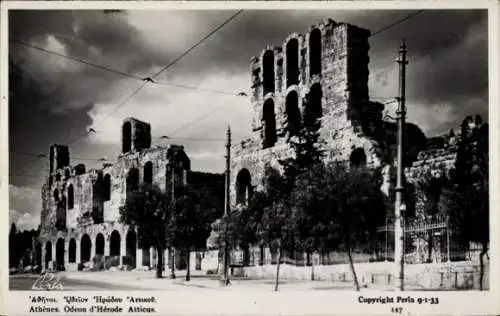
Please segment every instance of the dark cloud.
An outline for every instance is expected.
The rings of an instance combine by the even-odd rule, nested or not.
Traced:
[[[407,41],[410,63],[408,70],[408,104],[431,108],[441,104],[451,107],[450,115],[427,129],[427,133],[435,133],[460,121],[462,114],[477,111],[487,115],[488,64],[486,26],[488,12],[476,10],[427,10],[422,13],[379,34],[370,39],[370,68],[372,73],[379,72],[385,73],[385,83],[371,79],[370,84],[373,91],[382,96],[391,96],[397,92],[397,79],[394,62],[402,37]],[[134,75],[147,76],[167,65],[184,51],[237,11],[178,11],[164,17],[159,12],[145,12],[137,19],[135,12],[83,11],[9,11],[9,38],[50,49]],[[11,44],[9,48],[11,81],[10,128],[9,140],[12,151],[46,151],[50,143],[67,141],[81,134],[92,122],[88,112],[98,104],[117,104],[140,83],[112,73]],[[203,83],[205,78],[214,74],[241,74],[249,77],[249,61],[251,56],[258,56],[267,45],[281,45],[291,32],[305,33],[310,25],[329,18],[358,25],[374,32],[414,12],[406,10],[349,11],[329,10],[305,11],[297,10],[275,11],[254,11],[244,12],[163,74],[162,80],[194,86]],[[179,89],[160,87],[166,92],[160,100],[156,94],[143,91],[139,97],[144,104],[163,102],[170,113],[174,113],[174,106],[168,102]],[[10,165],[12,172],[33,162],[33,158],[11,154]],[[94,150],[100,154],[117,155],[106,146]],[[28,184],[35,181],[15,177],[15,183]],[[216,148],[205,144],[199,152],[212,152]],[[85,142],[76,146],[75,151],[86,152]],[[41,171],[43,162],[34,163],[34,170]],[[231,90],[231,87],[208,87],[219,90]],[[191,150],[197,150],[196,144],[189,144]]]

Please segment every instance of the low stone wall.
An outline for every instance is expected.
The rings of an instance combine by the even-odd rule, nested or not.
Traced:
[[[405,283],[408,289],[479,289],[479,277],[480,273],[479,266],[471,262],[454,262],[452,263],[426,264],[414,264],[405,266]],[[353,282],[353,277],[349,265],[345,264],[334,265],[304,266],[301,267],[284,264],[280,265],[280,279],[287,280],[319,280],[337,282]],[[374,262],[372,263],[359,263],[355,264],[356,273],[360,284],[369,286],[370,284],[387,285],[395,282],[394,263],[390,262]],[[276,274],[276,265],[265,265],[259,266],[247,267],[233,270],[233,274],[254,279],[266,279],[275,278]],[[483,289],[489,289],[489,265],[486,265],[483,283]]]

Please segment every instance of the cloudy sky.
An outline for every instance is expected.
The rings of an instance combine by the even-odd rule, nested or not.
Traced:
[[[10,167],[10,220],[22,228],[32,228],[39,223],[41,182],[47,171],[46,160],[36,155],[47,152],[51,143],[71,143],[72,164],[83,162],[90,168],[100,166],[100,158],[114,160],[120,151],[120,126],[123,119],[130,116],[152,123],[153,145],[166,145],[168,141],[157,139],[163,135],[169,135],[175,143],[183,144],[191,158],[193,169],[214,172],[223,172],[224,137],[226,127],[230,124],[235,140],[250,134],[251,107],[248,98],[233,95],[250,89],[249,60],[269,44],[281,45],[289,33],[306,31],[308,26],[327,18],[352,23],[375,32],[411,14],[416,11],[291,11],[245,11],[160,75],[157,80],[167,84],[148,84],[119,108],[120,103],[143,83],[140,78],[150,76],[169,64],[237,11],[45,11],[9,11],[9,39],[106,67],[139,78],[135,79],[14,43],[9,44],[9,59],[11,80],[9,125]],[[487,11],[451,11],[427,10],[370,38],[370,94],[376,101],[392,99],[397,93],[397,66],[394,61],[402,38],[407,42],[409,60],[407,86],[409,120],[420,125],[427,136],[433,136],[457,125],[464,115],[480,114],[487,119],[488,101]],[[83,136],[92,127],[96,132]],[[197,89],[182,88],[178,85]]]

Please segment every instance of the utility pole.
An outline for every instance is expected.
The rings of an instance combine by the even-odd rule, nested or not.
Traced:
[[[403,183],[404,161],[404,131],[406,110],[405,107],[405,68],[408,63],[406,59],[406,45],[403,39],[403,41],[400,48],[398,61],[399,67],[399,89],[397,117],[398,125],[397,164],[397,181],[395,191],[396,196],[395,203],[395,221],[394,225],[395,245],[395,249],[394,256],[396,267],[399,290],[404,291],[404,214],[405,206],[403,202]]]
[[[174,150],[172,147],[172,160],[170,164],[171,166],[171,200],[172,206],[171,210],[172,222],[175,226],[176,217],[175,212],[176,212],[175,197],[175,156]],[[170,277],[171,279],[175,279],[176,278],[175,271],[175,249],[172,244],[170,248],[171,271]],[[172,234],[172,241],[174,236]],[[173,234],[173,232],[170,233]]]
[[[220,282],[222,286],[226,286],[230,283],[228,275],[229,259],[229,249],[227,229],[227,220],[229,217],[230,209],[230,198],[229,194],[230,188],[230,158],[231,136],[231,131],[228,125],[227,133],[226,154],[225,158],[226,162],[225,179],[225,193],[224,216],[224,223],[223,221],[224,229],[224,240],[223,267],[223,271]]]

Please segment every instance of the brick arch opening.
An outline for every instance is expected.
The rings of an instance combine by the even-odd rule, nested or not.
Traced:
[[[83,263],[87,262],[91,260],[91,251],[92,243],[90,238],[88,234],[84,234],[81,239],[80,254],[80,261]]]
[[[310,32],[309,37],[309,68],[310,76],[319,75],[321,74],[321,51],[322,47],[321,38],[321,31],[316,28]]]
[[[349,160],[350,164],[350,167],[354,168],[358,168],[365,167],[366,165],[367,159],[366,154],[363,148],[356,148],[351,152]]]
[[[58,238],[56,242],[56,270],[59,271],[64,271],[64,262],[65,250],[64,239],[62,238]]]
[[[266,148],[271,147],[275,144],[277,139],[276,132],[276,121],[274,107],[274,103],[272,99],[269,99],[265,101],[263,108],[263,119],[262,117],[263,123],[264,132],[263,147]]]
[[[272,50],[268,50],[264,53],[262,62],[263,64],[263,93],[264,97],[267,93],[275,92],[275,81],[274,58],[274,53]]]
[[[52,243],[51,241],[47,241],[45,245],[45,268],[48,269],[49,267],[49,262],[52,261]]]
[[[297,38],[291,38],[286,45],[286,79],[287,87],[299,83],[299,43]]]
[[[74,208],[74,189],[72,184],[71,183],[68,187],[67,192],[68,199],[67,197],[68,210],[70,210]]]
[[[247,204],[252,194],[253,189],[251,185],[251,177],[250,173],[247,168],[246,170],[245,168],[239,171],[236,178],[236,203],[239,204]]]
[[[110,256],[120,256],[120,248],[121,238],[120,234],[117,230],[113,230],[110,237]]]
[[[105,174],[104,178],[103,179],[103,195],[104,201],[109,201],[111,196],[111,178],[110,174]]]
[[[133,268],[137,267],[136,266],[136,259],[137,239],[137,235],[135,231],[131,229],[127,232],[126,239],[126,252],[127,260],[131,260],[127,263]]]
[[[144,183],[148,184],[152,184],[153,182],[153,165],[151,161],[147,161],[144,167]]]
[[[102,233],[98,233],[96,237],[96,255],[104,255],[105,241],[104,236]]]
[[[76,261],[76,249],[77,247],[75,238],[71,238],[69,242],[68,257],[69,264],[70,263],[75,263]]]
[[[58,203],[60,199],[59,196],[59,191],[57,188],[53,191],[53,196],[55,204],[56,203]]]
[[[122,153],[125,153],[131,151],[132,145],[132,129],[131,122],[125,122],[122,127]]]
[[[136,168],[131,168],[128,173],[127,175],[126,182],[126,189],[127,195],[133,191],[137,190],[139,186],[139,170]]]
[[[323,94],[321,85],[320,83],[316,83],[311,86],[308,94],[307,94],[305,107],[304,122],[308,129],[313,130],[318,130],[321,124],[320,118],[323,116],[322,107],[322,98]]]
[[[290,135],[297,135],[300,129],[301,120],[301,116],[300,111],[298,105],[298,95],[296,91],[290,91],[286,98],[285,107],[286,117],[287,119],[286,128]]]

